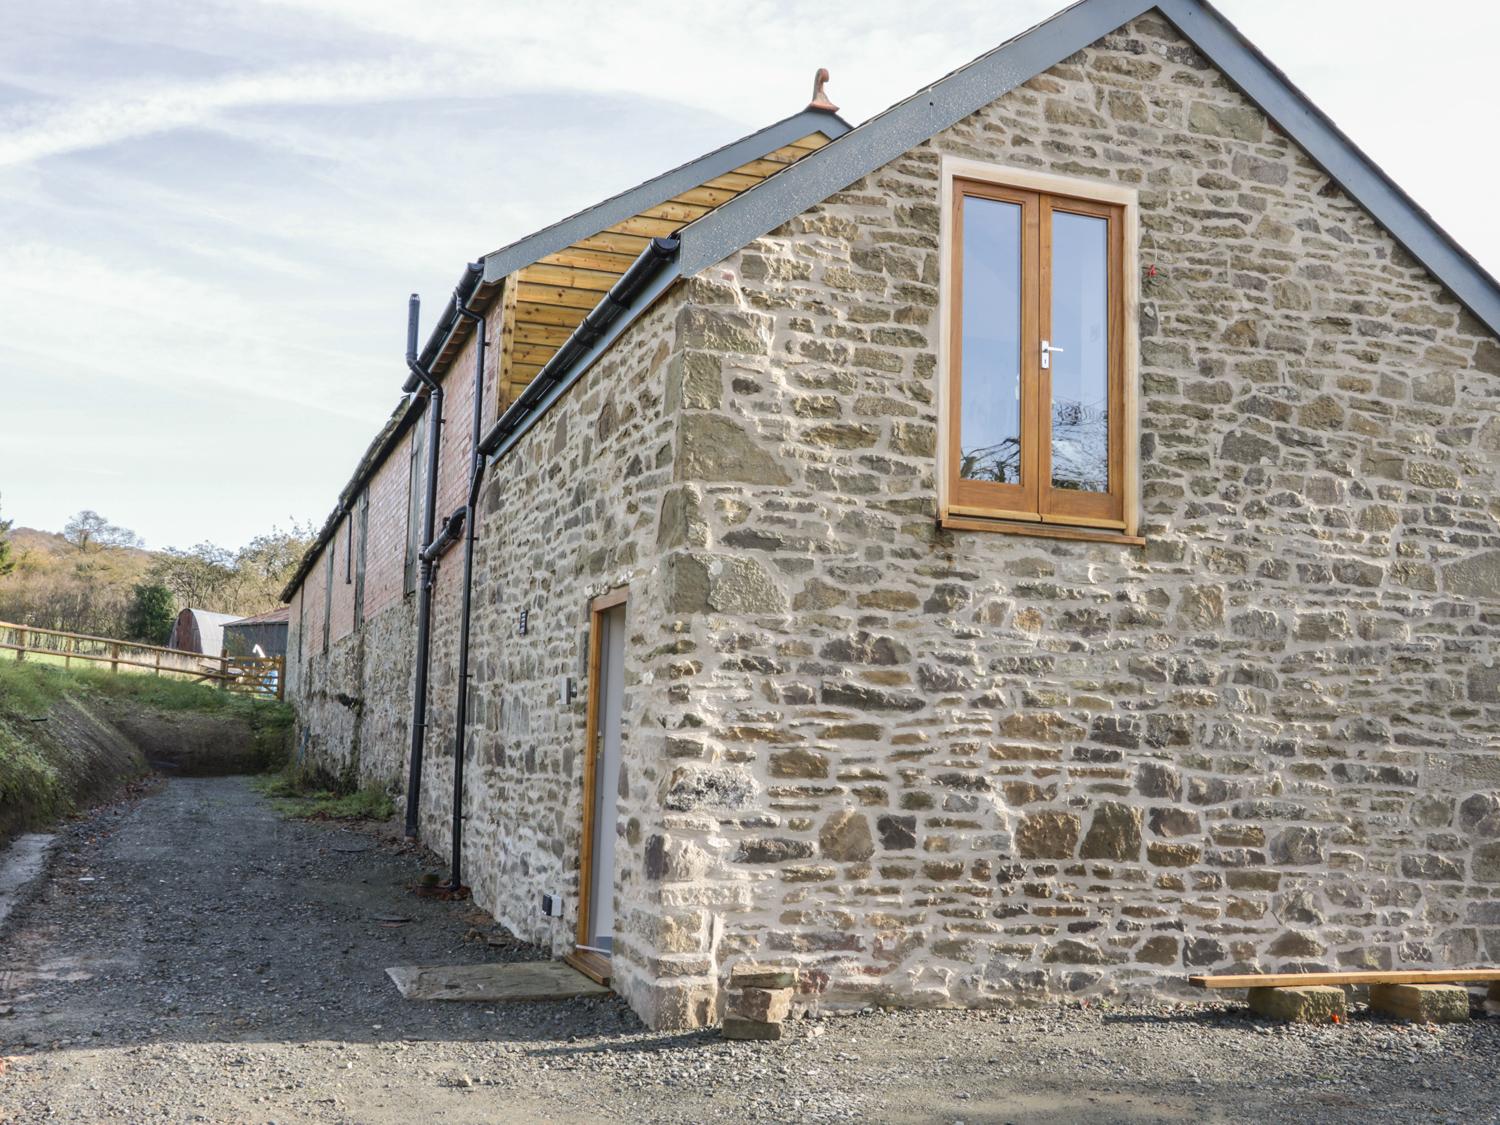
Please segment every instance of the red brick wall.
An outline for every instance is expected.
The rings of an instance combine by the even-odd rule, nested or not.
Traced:
[[[353,549],[358,545],[351,539],[356,522],[355,513],[351,512],[340,521],[325,552],[327,559],[333,562],[332,606],[330,642],[336,641],[352,632],[354,625]]]
[[[366,552],[365,619],[369,620],[403,597],[403,586],[408,510],[410,465],[412,446],[419,427],[425,424],[425,419],[419,419],[406,436],[389,454],[367,484],[369,504]]]
[[[324,614],[326,570],[328,554],[326,550],[303,580],[300,588],[302,608],[301,617],[303,632],[303,661],[322,652],[322,634]]]
[[[367,484],[370,500],[366,565],[365,616],[367,620],[403,596],[403,581],[408,522],[411,452],[418,428],[428,425],[425,412],[392,450]],[[474,338],[471,334],[462,350],[440,377],[446,395],[435,526],[440,527],[443,520],[466,501],[471,450]],[[343,563],[348,545],[347,530],[342,523],[304,583],[310,600],[304,609],[306,636],[321,644],[321,610],[327,554],[335,557],[334,615],[331,636],[334,640],[352,630],[352,584],[345,590]],[[481,435],[498,417],[496,397],[499,349],[493,345],[487,349],[482,397]],[[486,332],[492,343],[498,340],[499,302],[490,311]],[[312,598],[316,598],[317,616],[312,613]]]
[[[448,368],[442,378],[445,400],[436,518],[438,524],[467,501],[472,425],[474,338],[471,333],[465,346]]]

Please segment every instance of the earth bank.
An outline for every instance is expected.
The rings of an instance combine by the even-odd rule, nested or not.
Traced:
[[[290,749],[291,709],[285,705],[247,699],[196,683],[141,675],[65,670],[37,663],[0,662],[0,845],[19,833],[46,828],[60,817],[115,795],[129,782],[153,770],[172,775],[216,775],[262,771],[284,762]]]

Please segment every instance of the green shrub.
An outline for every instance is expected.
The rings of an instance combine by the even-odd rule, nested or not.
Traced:
[[[261,791],[275,800],[279,808],[289,815],[310,819],[361,820],[384,821],[395,815],[395,806],[389,791],[378,785],[359,786],[352,773],[338,776],[324,768],[303,762],[290,764],[277,773],[259,780],[257,784]]]

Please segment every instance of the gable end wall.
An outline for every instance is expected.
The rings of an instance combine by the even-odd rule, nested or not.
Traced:
[[[1158,16],[1144,16],[692,279],[677,343],[687,373],[672,502],[689,537],[669,561],[699,669],[689,688],[699,729],[673,743],[679,770],[719,771],[737,784],[667,791],[665,847],[702,857],[662,894],[713,896],[715,977],[738,957],[801,963],[812,1002],[951,1005],[1168,986],[1200,968],[1465,964],[1500,958],[1500,487],[1500,345]],[[939,158],[943,154],[1137,187],[1141,206],[1141,371],[1142,549],[936,529]]]

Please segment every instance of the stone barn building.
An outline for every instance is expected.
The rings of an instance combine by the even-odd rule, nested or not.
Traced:
[[[413,826],[437,850],[462,836],[461,880],[506,927],[603,976],[655,1027],[712,1023],[729,969],[739,960],[795,964],[806,1004],[974,1005],[1175,988],[1190,969],[1460,965],[1500,955],[1500,288],[1212,8],[1195,0],[1084,0],[855,129],[820,94],[806,111],[495,252],[468,268],[413,366],[407,390],[291,584],[290,680],[306,753],[353,780],[416,792]],[[436,475],[427,493],[433,387],[443,392]],[[418,693],[423,606],[431,608],[426,683]]]

